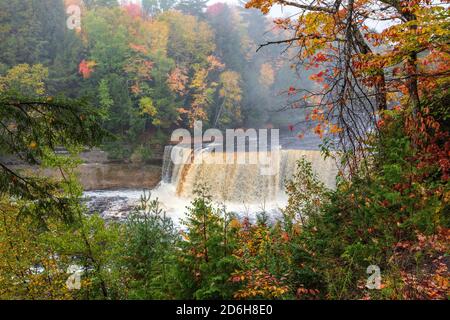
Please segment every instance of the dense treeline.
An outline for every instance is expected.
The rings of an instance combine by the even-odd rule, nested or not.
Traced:
[[[41,76],[48,96],[63,95],[74,98],[89,97],[103,114],[103,127],[115,135],[116,139],[106,142],[104,147],[114,159],[150,160],[167,141],[172,129],[180,127],[191,128],[194,119],[203,121],[205,127],[223,128],[278,126],[287,127],[287,120],[271,118],[272,111],[282,104],[283,98],[276,96],[294,81],[293,73],[289,71],[289,62],[279,59],[276,47],[259,54],[255,52],[263,37],[274,33],[272,21],[255,11],[247,12],[245,9],[220,3],[207,7],[205,1],[162,1],[144,1],[141,7],[136,4],[119,5],[117,1],[42,1],[25,1],[1,1],[0,21],[2,31],[0,38],[0,74],[23,72],[24,65],[44,67],[29,76]],[[82,7],[81,27],[71,30],[66,27],[66,7],[75,4]]]

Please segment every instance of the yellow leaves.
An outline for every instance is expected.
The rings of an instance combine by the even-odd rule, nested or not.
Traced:
[[[130,77],[132,77],[134,81],[134,85],[131,87],[133,94],[138,94],[141,92],[140,85],[143,81],[147,81],[152,79],[153,62],[146,58],[142,58],[137,56],[133,57],[130,57],[124,67],[124,71],[128,73]]]
[[[168,38],[171,40],[168,44],[169,48],[177,54],[175,60],[181,60],[187,63],[194,63],[188,60],[194,60],[206,53],[210,54],[215,50],[214,34],[211,28],[206,22],[200,21],[195,17],[190,15],[184,15],[180,12],[174,11],[169,11],[159,15],[158,20],[165,23],[169,26],[169,34]]]
[[[248,10],[248,8],[253,8],[260,9],[263,14],[268,14],[273,5],[276,1],[272,0],[251,0],[247,2],[245,6]]]
[[[274,83],[275,79],[275,72],[272,66],[268,63],[265,63],[261,65],[259,82],[263,87],[268,88]]]
[[[45,81],[48,76],[48,69],[41,64],[37,64],[31,66],[27,64],[19,64],[8,70],[4,76],[0,76],[0,91],[9,90],[14,89],[19,91],[23,94],[36,95],[43,95],[45,92]]]
[[[37,147],[37,143],[34,141],[33,141],[27,146],[31,149],[36,149]]]
[[[232,71],[224,71],[220,76],[220,80],[222,87],[220,91],[221,98],[222,97],[227,97],[237,102],[240,102],[242,97],[241,98],[242,91],[240,87],[240,83],[241,79],[239,73]]]
[[[443,276],[439,274],[436,274],[434,277],[433,281],[437,287],[441,288],[446,291],[449,289],[449,280],[448,278]]]
[[[140,99],[140,103],[139,103],[141,111],[142,114],[146,114],[151,116],[152,117],[153,117],[157,115],[157,110],[153,103],[152,99],[149,97],[144,97]]]
[[[338,126],[334,124],[331,124],[329,128],[329,132],[332,134],[338,134],[338,133],[342,132],[343,129]]]
[[[197,89],[197,90],[206,88],[206,80],[208,73],[208,71],[207,70],[203,68],[199,68],[195,73],[192,81],[190,85],[191,88],[193,89]]]
[[[144,29],[145,34],[142,35],[145,37],[149,47],[150,47],[150,53],[154,55],[158,53],[166,55],[167,54],[167,50],[169,35],[169,25],[164,22],[156,20],[152,20],[148,22],[147,21]]]
[[[230,227],[234,229],[239,229],[241,228],[241,224],[239,220],[235,218],[236,219],[232,219],[230,223]]]
[[[62,270],[61,265],[64,259],[61,255],[57,258],[55,252],[50,248],[45,240],[45,236],[42,232],[36,232],[33,226],[31,217],[20,216],[18,205],[13,205],[7,200],[0,198],[0,289],[0,299],[71,299],[71,296],[64,284],[67,277],[66,273]],[[33,267],[38,265],[41,266],[39,268]]]

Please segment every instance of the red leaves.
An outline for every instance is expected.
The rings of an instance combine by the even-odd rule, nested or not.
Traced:
[[[314,62],[319,63],[325,62],[329,60],[326,55],[322,54],[324,53],[319,52],[313,59]]]
[[[91,71],[89,68],[87,63],[86,60],[82,60],[79,65],[79,73],[82,74],[83,78],[89,78]]]
[[[419,181],[427,177],[435,168],[439,169],[442,181],[447,181],[450,176],[450,151],[449,132],[441,130],[440,125],[432,116],[426,115],[427,108],[424,108],[424,114],[419,113],[414,117],[411,116],[406,119],[405,124],[405,130],[407,135],[411,137],[412,142],[415,144],[418,151],[415,156],[417,163],[417,167],[421,169],[421,173],[416,175],[414,178]]]
[[[315,289],[307,289],[303,287],[301,287],[297,289],[296,295],[298,299],[313,298],[318,296],[320,292],[319,290]]]
[[[386,208],[390,206],[390,202],[388,200],[384,200],[381,202],[381,206]]]
[[[309,78],[310,80],[315,81],[320,83],[324,81],[324,77],[325,73],[324,71],[320,71],[320,72],[316,74],[312,74]]]
[[[320,136],[320,138],[322,138],[324,133],[324,128],[323,130],[322,124],[319,123],[314,129],[314,133]]]
[[[90,77],[93,70],[94,65],[95,67],[95,62],[93,61],[87,61],[83,59],[80,63],[79,66],[79,73],[84,77],[82,78],[86,79]]]
[[[288,91],[288,95],[291,96],[291,95],[295,95],[296,91],[296,90],[295,88],[291,86],[292,87],[289,87]]]
[[[254,269],[250,270],[247,270],[243,272],[233,274],[230,280],[233,282],[245,282],[243,289],[237,291],[233,296],[237,299],[250,299],[259,298],[272,299],[279,298],[289,292],[289,287],[283,284],[282,279],[284,278],[279,279],[266,270]]]
[[[436,233],[432,235],[425,235],[419,232],[416,233],[416,240],[410,241],[400,241],[395,244],[395,253],[393,257],[397,265],[406,266],[400,273],[403,284],[402,299],[446,299],[449,290],[448,273],[448,268],[445,256],[448,249],[448,245],[450,238],[450,229],[446,228],[438,228]],[[422,253],[422,259],[425,263],[421,265],[420,270],[417,270],[417,264],[413,264],[414,268],[408,268],[408,260],[418,252]]]
[[[123,9],[127,12],[127,14],[134,18],[137,18],[142,16],[142,9],[140,5],[135,3],[128,3],[123,5]]]

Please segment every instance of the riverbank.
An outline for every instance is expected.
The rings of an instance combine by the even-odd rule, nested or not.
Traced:
[[[129,189],[135,189],[154,188],[161,181],[161,166],[156,160],[154,164],[123,162],[111,162],[108,158],[106,153],[100,150],[94,150],[82,153],[80,156],[83,162],[77,169],[78,178],[85,191],[96,190]],[[7,162],[12,170],[19,170],[26,174],[30,174],[50,177],[58,179],[61,178],[59,171],[54,169],[44,169],[37,166],[32,166],[22,163],[15,159],[8,159]]]

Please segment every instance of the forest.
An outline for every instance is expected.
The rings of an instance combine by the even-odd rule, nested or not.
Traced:
[[[0,0],[0,300],[200,300],[223,299],[250,300],[370,300],[449,299],[450,214],[450,110],[450,14],[447,0],[251,0],[234,3],[199,0]],[[129,211],[123,221],[109,220],[89,211],[83,199],[84,189],[77,171],[83,164],[80,154],[92,149],[104,151],[111,163],[142,164],[159,162],[175,128],[193,129],[195,120],[207,128],[278,128],[282,134],[300,141],[312,133],[322,142],[318,147],[323,159],[333,159],[338,165],[334,188],[322,181],[310,160],[296,160],[295,171],[281,184],[288,200],[275,219],[263,207],[250,218],[217,203],[213,191],[206,185],[198,184],[179,222],[174,220],[151,190],[144,190],[136,206]],[[33,174],[21,167],[57,171],[58,177]]]

